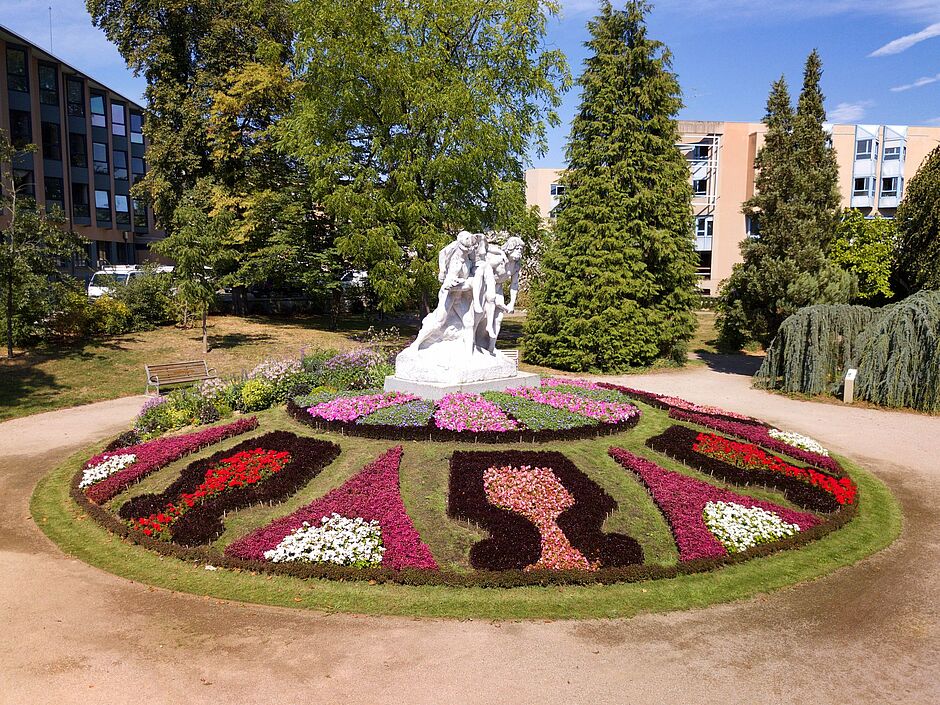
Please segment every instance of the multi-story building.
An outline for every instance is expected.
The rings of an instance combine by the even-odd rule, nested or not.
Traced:
[[[14,181],[41,204],[60,207],[65,214],[68,227],[89,240],[87,258],[71,265],[73,273],[80,275],[103,264],[134,264],[149,259],[149,245],[164,235],[155,229],[151,208],[130,195],[131,186],[146,174],[146,142],[143,134],[144,108],[0,25],[0,126],[14,145],[37,144],[37,152],[18,154],[12,169]]]
[[[766,127],[763,123],[680,121],[681,142],[677,145],[688,161],[693,192],[693,210],[696,248],[699,253],[699,284],[704,295],[715,295],[721,282],[730,276],[733,265],[741,261],[739,244],[746,238],[757,234],[756,227],[742,212],[742,204],[754,194],[755,175],[754,162],[758,149],[762,146]],[[903,194],[906,182],[913,176],[926,157],[940,142],[940,127],[913,127],[893,125],[828,125],[837,156],[843,207],[859,208],[865,215],[892,217]],[[526,172],[526,195],[528,206],[537,205],[541,212],[551,218],[564,187],[558,183],[559,169],[531,169]]]

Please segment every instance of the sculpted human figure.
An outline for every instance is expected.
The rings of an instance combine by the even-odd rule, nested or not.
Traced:
[[[442,249],[439,254],[439,280],[442,284],[439,291],[437,307],[424,318],[421,329],[416,339],[410,347],[416,350],[433,334],[442,332],[460,294],[472,289],[471,277],[473,273],[474,257],[470,254],[477,243],[475,235],[467,231],[460,231],[454,241]],[[472,353],[472,332],[469,338]]]
[[[513,313],[519,289],[519,278],[524,250],[524,244],[521,238],[513,236],[508,238],[501,248],[496,246],[487,256],[488,266],[492,273],[492,285],[483,290],[483,306],[486,323],[486,331],[489,337],[489,351],[493,353],[501,327],[502,319],[506,313]],[[510,296],[508,304],[505,302],[504,287],[509,282]]]

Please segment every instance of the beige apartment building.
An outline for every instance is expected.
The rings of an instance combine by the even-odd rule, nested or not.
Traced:
[[[681,142],[677,145],[688,161],[693,192],[693,206],[696,249],[699,253],[699,285],[704,295],[715,295],[721,282],[730,276],[733,265],[740,260],[739,244],[747,237],[756,235],[755,226],[742,214],[742,204],[754,194],[754,161],[766,130],[764,123],[679,121]],[[926,157],[940,142],[940,127],[921,127],[890,125],[828,125],[838,159],[843,207],[859,208],[865,215],[892,217],[904,193],[905,184],[915,173]],[[526,197],[528,205],[537,207],[551,219],[564,188],[558,183],[559,169],[542,168],[526,170]]]

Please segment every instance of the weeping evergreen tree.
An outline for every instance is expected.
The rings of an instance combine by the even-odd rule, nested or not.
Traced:
[[[924,289],[940,289],[940,147],[936,147],[927,158],[910,181],[896,215],[899,238],[896,256],[895,278],[902,291],[911,293]]]
[[[697,300],[695,281],[696,258],[691,229],[691,193],[687,163],[676,147],[680,135],[674,118],[682,104],[677,76],[671,71],[671,54],[661,42],[648,38],[645,17],[650,5],[641,0],[633,0],[621,11],[604,2],[599,15],[589,23],[591,39],[586,43],[591,52],[579,82],[583,92],[567,148],[568,169],[560,179],[566,188],[553,236],[549,239],[541,264],[541,277],[534,284],[523,344],[527,361],[575,371],[612,371],[648,364],[661,355],[681,360],[696,324],[692,310]]]
[[[854,277],[828,258],[840,217],[837,162],[830,140],[822,126],[826,119],[820,83],[822,69],[819,54],[814,50],[806,61],[803,85],[796,112],[792,108],[788,86],[783,77],[773,84],[764,121],[767,127],[765,142],[756,159],[756,194],[744,204],[743,213],[759,223],[759,236],[741,244],[743,262],[735,266],[720,295],[718,325],[723,346],[737,348],[750,340],[769,345],[784,319],[806,305],[849,302],[855,292]]]
[[[940,291],[921,291],[896,304],[887,307],[864,335],[858,357],[858,380],[856,384],[857,397],[882,406],[910,408],[930,412],[940,411]]]
[[[815,395],[837,391],[846,370],[859,356],[861,340],[865,331],[881,314],[879,310],[864,306],[842,305],[815,305],[804,308],[785,320],[767,353],[761,367],[755,376],[755,386],[792,392]]]

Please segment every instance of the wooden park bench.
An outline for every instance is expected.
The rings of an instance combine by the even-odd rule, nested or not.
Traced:
[[[149,393],[152,386],[159,395],[160,387],[168,385],[202,381],[219,377],[214,369],[210,369],[204,359],[191,361],[150,365],[145,365],[146,379],[146,386],[145,393]]]

